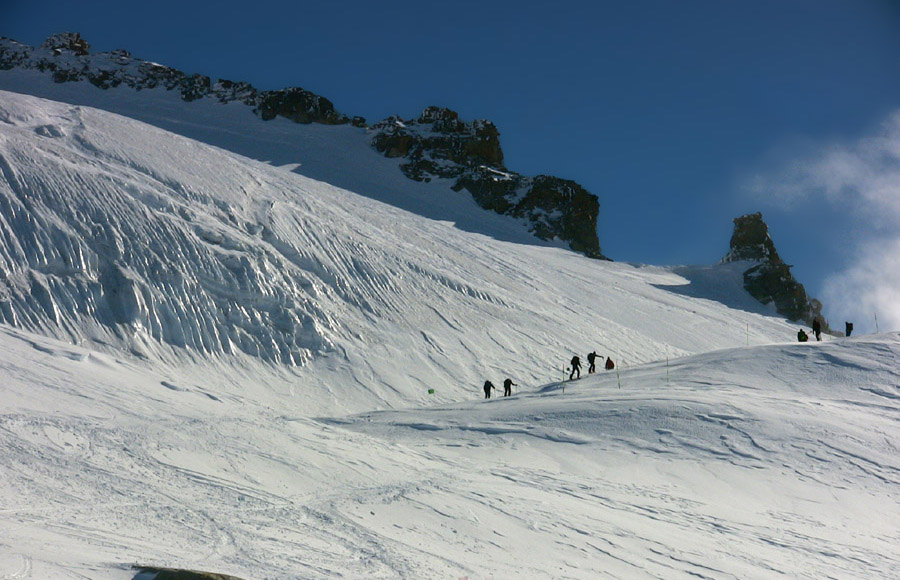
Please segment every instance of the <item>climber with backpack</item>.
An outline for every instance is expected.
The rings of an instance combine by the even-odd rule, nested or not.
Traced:
[[[587,359],[589,363],[588,373],[590,374],[595,372],[596,369],[595,364],[596,358],[598,357],[597,353],[594,351],[587,354]]]
[[[580,358],[576,354],[571,361],[571,372],[568,380],[574,380],[576,373],[578,376],[580,379],[581,363]]]

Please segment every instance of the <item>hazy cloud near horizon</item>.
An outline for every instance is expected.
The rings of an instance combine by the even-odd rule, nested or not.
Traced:
[[[745,188],[754,194],[779,203],[789,212],[800,207],[802,202],[823,200],[845,213],[846,219],[859,226],[853,229],[859,236],[854,240],[834,239],[833,244],[848,244],[849,259],[845,268],[825,278],[822,299],[832,316],[831,325],[840,330],[844,320],[855,321],[857,329],[875,330],[875,315],[881,331],[900,329],[900,110],[887,117],[876,134],[852,141],[832,143],[816,146],[798,159],[784,159],[781,168],[771,172],[756,175],[745,184]]]

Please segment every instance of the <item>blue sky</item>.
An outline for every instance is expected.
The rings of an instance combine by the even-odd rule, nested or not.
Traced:
[[[866,255],[878,254],[878,244],[900,240],[900,218],[871,227],[873,216],[882,215],[891,195],[874,200],[846,182],[844,196],[828,194],[819,160],[840,149],[867,171],[892,169],[868,162],[859,144],[887,134],[884,125],[900,107],[900,2],[885,0],[728,0],[529,3],[485,0],[438,3],[403,1],[367,2],[171,2],[4,0],[0,13],[0,34],[35,46],[54,32],[79,31],[97,52],[124,47],[138,57],[218,78],[245,80],[264,90],[298,85],[328,97],[343,112],[376,121],[395,113],[410,118],[431,104],[451,107],[467,118],[489,118],[499,127],[508,168],[527,174],[545,173],[576,180],[601,198],[600,237],[603,250],[615,260],[660,264],[712,263],[726,253],[734,216],[762,210],[779,251],[813,295],[833,298],[826,311],[834,324],[883,305],[887,298],[853,310],[853,292],[867,291],[865,279],[849,285],[840,281]],[[797,167],[818,171],[821,178],[796,176]],[[881,315],[900,329],[900,305],[895,314]],[[849,204],[870,204],[871,211],[848,211]]]

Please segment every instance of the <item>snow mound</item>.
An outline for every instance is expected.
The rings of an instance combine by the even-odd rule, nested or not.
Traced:
[[[601,578],[888,578],[897,576],[900,505],[900,392],[895,361],[900,354],[900,335],[727,350],[642,366],[564,383],[522,388],[510,398],[314,419],[260,386],[243,394],[218,387],[225,373],[193,372],[111,356],[0,326],[4,408],[0,418],[0,451],[5,467],[0,483],[0,573],[12,577],[123,579],[135,576],[130,564],[209,570],[245,578]]]

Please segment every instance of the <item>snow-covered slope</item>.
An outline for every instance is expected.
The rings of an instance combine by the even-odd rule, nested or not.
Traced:
[[[511,398],[317,419],[283,402],[252,378],[192,372],[127,360],[0,326],[0,376],[4,377],[0,424],[0,578],[132,579],[132,564],[211,570],[250,579],[415,578],[645,579],[896,578],[900,573],[900,460],[900,400],[897,335],[817,343],[764,346],[714,352],[641,367],[541,388],[523,387]],[[222,381],[242,383],[248,391],[229,393]]]
[[[249,84],[191,74],[134,57],[124,50],[92,54],[88,43],[76,32],[52,35],[37,49],[0,36],[0,88],[110,110],[253,158],[303,164],[299,172],[358,192],[412,203],[415,209],[428,211],[430,217],[455,220],[467,218],[472,212],[448,213],[454,204],[433,203],[445,197],[456,198],[464,189],[480,207],[519,218],[517,236],[526,230],[544,240],[550,240],[596,258],[603,258],[597,233],[598,199],[575,182],[551,176],[526,177],[504,167],[498,129],[485,119],[464,123],[455,112],[439,107],[427,107],[416,120],[392,117],[369,127],[361,117],[351,118],[335,110],[331,101],[298,87],[269,91],[258,90]],[[359,173],[345,168],[379,162],[372,149],[400,161],[399,167],[407,177],[421,182],[440,181],[428,189],[427,199],[393,194],[391,184],[397,178],[368,180],[369,172],[363,171],[365,182],[343,179]],[[259,119],[335,125],[353,124],[356,130],[328,132],[266,127]],[[346,140],[353,143],[353,155],[339,163],[334,162],[346,154],[343,147],[328,147]],[[323,135],[323,141],[310,146],[308,136]]]
[[[800,345],[790,342],[797,328],[766,312],[742,290],[742,266],[665,268],[601,262],[532,241],[514,221],[469,207],[470,227],[436,220],[109,112],[0,91],[0,459],[0,577],[132,579],[134,564],[211,570],[248,578],[766,578],[887,578],[900,576],[898,383],[896,335]],[[568,358],[594,349],[617,360],[618,370],[558,385]],[[357,187],[389,181],[385,163],[368,166],[358,160],[331,168]],[[519,384],[515,397],[481,402],[480,386],[486,377],[498,385],[508,375]],[[393,194],[408,201],[431,191],[400,177]],[[462,215],[471,199],[442,200]]]
[[[505,240],[531,244],[565,246],[561,241],[554,244],[540,241],[528,232],[529,223],[484,212],[467,191],[453,191],[454,180],[435,179],[429,183],[413,182],[399,170],[405,159],[388,159],[371,146],[372,135],[362,128],[346,125],[298,124],[281,117],[264,122],[248,106],[236,101],[221,103],[211,99],[185,102],[178,93],[161,87],[137,91],[126,86],[101,90],[86,81],[54,83],[51,75],[35,70],[13,68],[0,71],[0,89],[103,110],[136,119],[174,133],[295,172],[432,219],[452,222],[460,229]]]
[[[751,311],[731,309],[720,302],[697,299],[678,289],[688,281],[668,269],[599,262],[559,249],[493,239],[438,222],[109,113],[0,92],[0,199],[2,203],[2,321],[63,339],[109,345],[158,360],[195,360],[234,355],[293,366],[296,383],[316,391],[317,409],[362,410],[426,400],[428,388],[437,388],[437,401],[470,397],[484,379],[508,373],[533,386],[557,378],[570,355],[595,349],[626,364],[790,337],[793,329],[782,320]],[[487,223],[507,219],[474,209]]]

